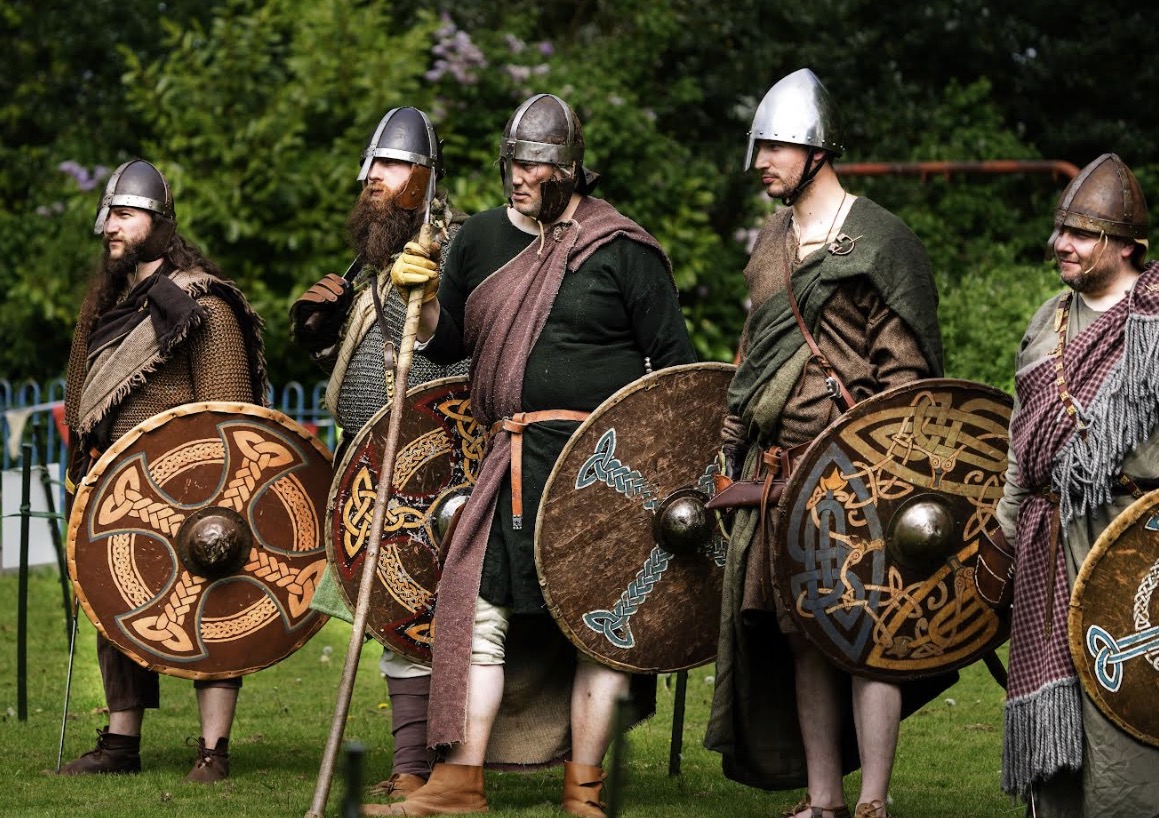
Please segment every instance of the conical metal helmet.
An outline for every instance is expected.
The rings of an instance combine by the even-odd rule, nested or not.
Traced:
[[[1055,214],[1054,229],[1049,241],[1051,248],[1063,227],[1127,239],[1146,247],[1149,228],[1149,214],[1142,188],[1132,171],[1116,154],[1106,153],[1091,162],[1068,184],[1061,197]]]
[[[757,141],[774,141],[826,150],[839,157],[844,150],[842,130],[836,108],[827,90],[810,69],[802,68],[786,76],[773,85],[763,98],[755,113],[750,131],[744,169],[750,169]]]
[[[434,180],[442,174],[440,145],[434,126],[424,112],[412,107],[400,107],[389,110],[382,118],[361,154],[362,162],[357,180],[365,183],[374,159],[391,159],[409,163],[413,166],[410,178],[398,196],[399,206],[409,210],[416,210],[433,194]]]
[[[175,207],[170,186],[163,174],[152,164],[142,159],[134,159],[121,164],[110,177],[100,203],[94,225],[94,234],[102,235],[110,211],[117,207],[130,207],[148,211],[154,214],[153,227],[141,250],[141,260],[146,261],[154,260],[163,254],[176,229]]]
[[[543,183],[543,201],[539,221],[552,222],[565,210],[573,190],[585,195],[594,189],[599,175],[583,167],[585,148],[582,124],[570,105],[555,95],[538,93],[520,105],[510,118],[504,130],[499,151],[500,170],[506,197],[510,200],[512,193],[511,162],[554,164],[569,171],[568,178]]]

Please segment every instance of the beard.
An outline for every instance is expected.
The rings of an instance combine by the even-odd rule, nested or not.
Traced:
[[[1101,242],[1087,258],[1079,257],[1077,261],[1081,267],[1079,271],[1060,270],[1059,275],[1062,282],[1076,292],[1088,294],[1102,292],[1110,286],[1118,273],[1118,256],[1113,246],[1106,242]]]
[[[137,241],[124,240],[122,252],[120,258],[113,258],[110,254],[109,244],[107,238],[104,242],[104,251],[102,259],[102,268],[108,281],[117,289],[134,273],[141,260],[141,253],[143,240]]]
[[[346,228],[350,243],[366,264],[380,270],[387,269],[393,256],[398,253],[417,231],[421,223],[422,213],[418,210],[411,211],[398,206],[396,195],[391,194],[384,197],[370,195],[371,187],[363,189],[347,220]]]

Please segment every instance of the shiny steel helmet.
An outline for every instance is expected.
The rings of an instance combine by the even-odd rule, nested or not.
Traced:
[[[114,207],[130,207],[148,211],[153,214],[153,226],[149,235],[141,247],[141,261],[153,261],[162,256],[176,229],[175,209],[171,189],[166,179],[156,167],[142,159],[134,159],[121,164],[110,177],[101,200],[94,225],[94,234],[103,234],[108,215]]]
[[[750,131],[744,169],[749,170],[755,151],[755,143],[760,140],[775,141],[825,150],[837,158],[844,152],[843,134],[835,106],[828,92],[813,72],[807,68],[802,68],[779,80],[766,94],[756,110]]]
[[[1116,154],[1106,153],[1091,162],[1068,184],[1061,197],[1055,213],[1054,229],[1048,242],[1048,249],[1053,253],[1053,246],[1062,228],[1067,227],[1124,239],[1134,243],[1139,247],[1138,260],[1142,259],[1148,246],[1149,214],[1145,198],[1138,180],[1128,166]]]
[[[595,187],[600,176],[582,166],[585,147],[582,125],[574,110],[559,97],[549,94],[538,94],[523,102],[510,118],[504,130],[499,151],[499,164],[506,197],[510,202],[513,190],[510,166],[512,162],[553,164],[565,170],[564,179],[552,179],[541,184],[542,202],[538,220],[545,223],[553,222],[565,211],[573,191],[588,195]]]
[[[361,157],[362,161],[358,181],[365,183],[372,164],[378,158],[398,160],[412,164],[411,176],[398,195],[398,204],[406,210],[415,210],[425,205],[433,197],[435,180],[442,172],[440,147],[435,129],[425,113],[413,107],[399,107],[391,110],[382,118],[363,151]]]

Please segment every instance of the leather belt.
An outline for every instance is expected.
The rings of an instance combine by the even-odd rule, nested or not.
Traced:
[[[507,431],[511,436],[511,464],[510,469],[512,493],[512,526],[514,530],[521,530],[523,513],[522,492],[522,435],[527,426],[540,422],[554,420],[584,421],[591,413],[571,410],[543,410],[539,411],[517,413],[508,418],[502,418],[490,426],[489,434],[491,438],[500,431]]]

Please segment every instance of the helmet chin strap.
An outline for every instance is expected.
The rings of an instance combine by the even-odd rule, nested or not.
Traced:
[[[817,153],[817,149],[813,146],[809,146],[807,152],[805,162],[805,170],[800,181],[792,191],[781,198],[782,203],[787,206],[792,206],[800,197],[807,185],[811,183],[821,168],[824,164],[826,160],[821,161],[815,165],[813,163]]]

